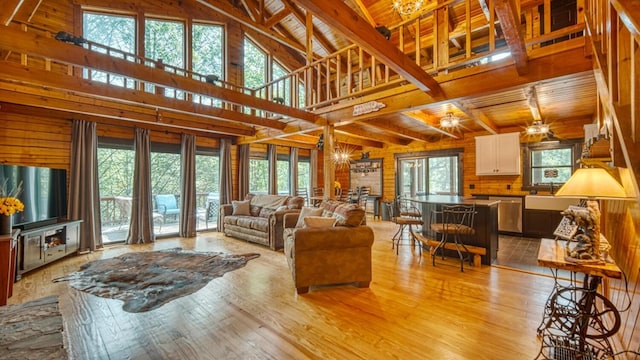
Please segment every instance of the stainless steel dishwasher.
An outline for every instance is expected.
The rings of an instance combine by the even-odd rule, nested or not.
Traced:
[[[522,197],[504,197],[490,196],[488,200],[500,200],[498,207],[498,228],[499,232],[522,233],[522,218],[523,214],[522,207]]]

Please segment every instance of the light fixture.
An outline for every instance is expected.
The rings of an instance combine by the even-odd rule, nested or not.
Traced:
[[[460,118],[456,116],[451,113],[447,113],[446,116],[440,119],[440,126],[443,128],[453,128],[458,126],[460,122]]]
[[[333,155],[333,162],[337,167],[348,166],[350,162],[353,150],[346,146],[342,146],[338,145],[335,149]]]
[[[393,9],[397,12],[402,16],[409,16],[417,12],[421,9],[424,0],[392,0]]]
[[[600,220],[601,216],[598,199],[616,199],[621,200],[630,199],[628,194],[620,183],[612,174],[615,169],[606,169],[602,167],[597,168],[583,168],[577,169],[565,184],[556,192],[555,196],[562,197],[587,198],[587,207],[588,215],[574,220],[579,226],[581,221],[585,234],[590,239],[592,247],[587,250],[594,261],[602,261],[601,256]],[[580,257],[576,260],[591,260]]]
[[[550,130],[548,125],[543,123],[542,121],[534,121],[532,125],[528,126],[526,130],[527,134],[532,135],[540,135],[547,134]]]

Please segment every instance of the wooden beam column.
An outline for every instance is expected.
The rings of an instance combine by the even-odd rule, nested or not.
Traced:
[[[335,179],[335,169],[334,154],[335,150],[334,147],[335,143],[334,134],[335,129],[333,125],[325,125],[323,129],[324,145],[323,156],[324,172],[323,170],[324,190],[324,199],[334,199],[335,197],[334,185]]]

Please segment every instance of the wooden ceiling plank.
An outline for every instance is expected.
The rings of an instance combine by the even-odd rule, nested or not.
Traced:
[[[389,42],[361,17],[345,4],[340,1],[312,0],[298,0],[297,2],[323,21],[336,29],[352,41],[362,47],[366,48],[377,58],[423,91],[428,91],[432,97],[441,99],[444,95],[439,84],[410,58]]]
[[[528,69],[528,59],[524,39],[519,30],[520,25],[519,16],[516,15],[516,6],[513,0],[496,0],[494,9],[499,21],[512,57],[515,63],[516,68],[519,75],[523,75],[527,73]]]
[[[371,139],[365,139],[357,137],[352,136],[349,133],[340,131],[337,127],[334,133],[334,140],[337,142],[353,145],[375,148],[384,148],[384,142],[378,141]]]
[[[14,20],[21,22],[30,22],[35,13],[41,4],[43,0],[24,0],[21,7],[16,14]]]
[[[527,103],[532,115],[534,121],[542,121],[542,115],[540,109],[536,91],[535,86],[531,86],[526,90],[527,98]]]
[[[24,0],[3,0],[3,4],[0,8],[0,24],[5,25],[3,26],[8,26],[14,18],[20,9],[24,2]]]
[[[459,139],[459,136],[444,130],[433,124],[430,120],[428,116],[420,111],[413,111],[411,112],[403,113],[402,116],[406,118],[410,119],[414,121],[418,121],[429,127],[433,131],[445,136],[450,137],[454,139]],[[432,142],[432,138],[428,136],[425,136],[419,141]]]
[[[471,119],[478,125],[491,134],[498,134],[498,129],[497,125],[490,120],[481,110],[473,107],[469,105],[464,101],[456,101],[451,103]]]
[[[387,134],[380,134],[371,132],[367,128],[360,124],[352,123],[354,124],[343,125],[345,126],[336,127],[336,131],[337,130],[348,133],[353,136],[376,140],[387,143],[399,145],[407,145],[412,141],[403,137]]]
[[[377,25],[376,21],[373,18],[371,14],[367,8],[361,0],[354,0],[355,3],[360,10],[364,16],[364,18],[368,21],[371,26],[376,27]]]
[[[285,5],[285,8],[291,11],[302,26],[306,26],[306,15],[301,12],[293,3],[291,0],[282,0],[283,5]],[[337,50],[329,40],[321,33],[317,31],[313,31],[313,35],[320,45],[322,47],[330,54],[336,52]]]
[[[322,119],[312,113],[242,93],[181,76],[122,59],[116,58],[69,44],[64,43],[32,33],[27,33],[10,29],[5,29],[12,35],[0,37],[0,48],[4,47],[17,52],[47,58],[61,62],[120,75],[130,78],[141,80],[148,83],[175,88],[211,97],[242,106],[246,106],[314,123]]]

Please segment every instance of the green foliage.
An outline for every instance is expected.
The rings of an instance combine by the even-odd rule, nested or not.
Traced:
[[[265,84],[266,83],[267,67],[267,55],[249,40],[245,38],[244,43],[244,86],[250,88],[255,88]]]
[[[249,178],[249,191],[253,193],[268,193],[268,161],[265,159],[250,159],[249,166],[250,171]]]

